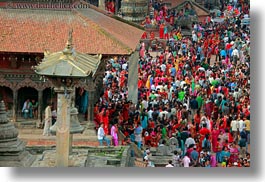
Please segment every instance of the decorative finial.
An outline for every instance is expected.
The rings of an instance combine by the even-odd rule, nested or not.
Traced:
[[[72,44],[73,46],[72,41],[72,37],[73,29],[70,29],[68,35],[68,39],[66,45],[66,46],[63,52],[65,55],[68,54],[72,54],[72,48],[73,50]]]
[[[73,31],[72,27],[69,31],[68,35],[67,48],[70,49],[72,48],[72,35]]]
[[[49,50],[45,49],[44,53],[44,57],[48,56],[50,54]]]

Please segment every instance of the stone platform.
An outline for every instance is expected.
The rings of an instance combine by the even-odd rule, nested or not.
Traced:
[[[19,128],[18,131],[19,133],[18,138],[25,142],[27,147],[37,146],[42,147],[55,147],[56,145],[56,137],[55,135],[45,136],[42,135],[43,131],[43,129],[35,128],[31,129],[27,128]],[[92,128],[85,127],[85,129],[83,133],[81,134],[74,134],[73,137],[73,146],[98,146],[99,144],[97,137],[96,131]],[[108,136],[108,138],[111,138],[111,136]]]

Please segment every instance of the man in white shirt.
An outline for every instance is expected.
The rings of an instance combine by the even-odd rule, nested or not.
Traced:
[[[186,148],[190,148],[188,147],[193,144],[194,145],[195,145],[195,141],[191,136],[191,134],[188,135],[190,136],[186,139],[185,144]]]
[[[233,48],[232,55],[233,61],[236,65],[237,61],[238,59],[239,61],[239,52],[237,48],[235,48],[234,50]]]
[[[45,116],[44,123],[45,121],[44,125],[43,134],[45,136],[49,136],[50,134],[50,130],[52,119],[52,115],[51,108],[52,104],[50,103],[48,103],[47,107],[45,109]]]
[[[125,70],[126,70],[128,66],[127,62],[126,61],[123,65],[122,63],[122,69]]]
[[[97,136],[98,134],[98,140],[101,147],[103,145],[103,141],[106,141],[108,147],[109,145],[110,147],[110,141],[106,136],[103,128],[104,124],[105,123],[101,123],[99,128],[98,129]]]
[[[232,121],[231,122],[230,126],[233,134],[233,138],[236,139],[237,139],[238,132],[239,126],[238,120],[234,117]]]
[[[151,120],[153,119],[152,115],[153,111],[152,107],[150,107],[148,113],[148,119],[152,119]]]
[[[239,131],[240,132],[242,132],[244,127],[245,127],[245,124],[242,118],[238,121]]]
[[[172,160],[169,160],[167,165],[164,167],[174,167],[172,163]]]

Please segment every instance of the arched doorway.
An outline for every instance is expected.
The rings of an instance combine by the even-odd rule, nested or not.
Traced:
[[[22,111],[24,103],[28,100],[31,102],[32,102],[32,100],[38,101],[38,92],[35,88],[29,87],[23,87],[18,90],[18,97],[17,101],[18,105],[17,110],[18,117],[22,117]],[[32,117],[31,115],[30,117]]]
[[[6,109],[8,112],[8,114],[11,114],[12,109],[13,105],[13,92],[9,87],[1,86],[0,87],[0,101],[2,101],[3,100],[5,104],[6,108]]]
[[[79,87],[75,89],[75,106],[78,110],[79,114],[85,114],[87,112],[88,102],[88,92],[82,88]]]
[[[43,90],[43,99],[42,97],[43,101],[42,105],[43,113],[45,109],[49,102],[52,103],[53,103],[53,108],[56,109],[57,107],[57,94],[55,93],[53,88],[47,88]]]

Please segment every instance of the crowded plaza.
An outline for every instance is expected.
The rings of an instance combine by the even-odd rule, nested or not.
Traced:
[[[250,167],[250,161],[250,33],[249,18],[250,2],[242,0],[232,0],[228,1],[221,1],[219,11],[214,11],[200,23],[191,23],[191,36],[184,35],[181,28],[175,23],[183,17],[187,17],[193,13],[188,7],[180,10],[171,10],[156,1],[150,1],[150,13],[142,24],[145,28],[154,26],[159,27],[158,42],[165,42],[165,46],[147,46],[145,40],[153,40],[155,36],[146,32],[142,35],[138,64],[138,78],[137,103],[133,103],[128,97],[128,74],[130,63],[126,56],[117,56],[107,60],[106,69],[103,81],[104,90],[94,108],[94,121],[96,125],[96,129],[101,128],[100,132],[112,136],[111,145],[118,146],[117,130],[121,130],[125,137],[122,143],[131,142],[135,143],[140,150],[144,151],[143,161],[149,161],[150,148],[168,144],[170,138],[175,138],[177,144],[172,158],[165,167]]]

